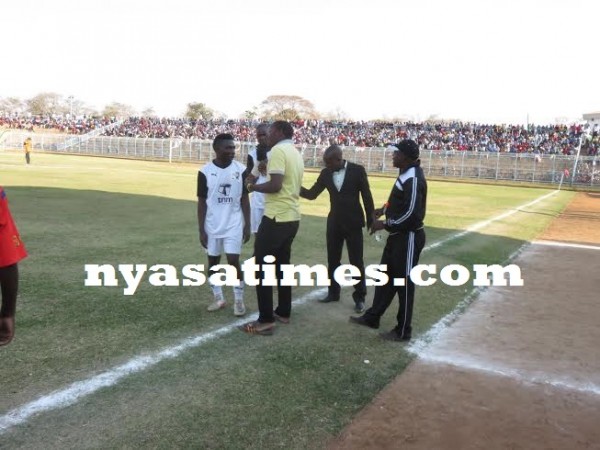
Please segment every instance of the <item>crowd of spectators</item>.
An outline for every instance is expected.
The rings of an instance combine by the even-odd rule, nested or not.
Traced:
[[[424,150],[562,154],[566,155],[575,154],[582,134],[586,133],[583,150],[585,154],[596,155],[600,146],[599,130],[582,124],[564,125],[494,125],[459,122],[411,122],[395,123],[375,121],[350,121],[301,120],[294,122],[296,144],[329,145],[334,143],[346,146],[375,147],[406,138],[415,139]],[[239,141],[253,141],[257,120],[193,120],[181,118],[130,117],[118,125],[105,130],[104,135],[112,136],[146,138],[182,138],[213,139],[218,133],[232,133]],[[45,117],[14,117],[0,116],[0,126],[23,129],[50,128],[73,134],[82,134],[114,122],[114,119],[85,117],[77,119]]]
[[[408,138],[418,141],[424,150],[444,150],[560,154],[568,155],[576,153],[582,133],[591,131],[581,124],[565,125],[532,125],[528,127],[517,125],[491,125],[457,122],[435,123],[426,122],[416,123],[394,123],[369,121],[350,122],[315,120],[295,121],[295,140],[297,144],[329,145],[334,143],[346,146],[369,147],[384,146],[388,143]],[[147,138],[187,138],[210,139],[220,133],[231,133],[242,141],[252,141],[256,121],[242,120],[198,120],[132,117],[106,133],[108,135]],[[588,154],[597,154],[599,144],[598,131],[595,131],[586,142]]]
[[[75,134],[86,134],[96,129],[104,127],[116,121],[114,118],[81,116],[83,117],[72,117],[57,115],[36,116],[10,115],[0,115],[0,127],[34,132],[38,129],[47,130],[52,130],[60,133]]]
[[[245,141],[254,141],[255,129],[258,122],[239,120],[200,120],[196,121],[182,118],[168,118],[130,117],[121,124],[106,132],[104,135],[124,137],[153,138],[186,138],[207,139],[212,140],[217,135],[221,133],[232,133],[238,140]]]

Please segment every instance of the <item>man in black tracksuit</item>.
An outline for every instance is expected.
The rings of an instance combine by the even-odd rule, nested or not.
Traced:
[[[375,216],[379,217],[385,214],[385,221],[375,220],[371,227],[371,233],[385,228],[389,234],[381,259],[381,264],[386,264],[389,281],[384,285],[376,287],[372,306],[362,316],[350,318],[351,322],[373,328],[379,328],[379,321],[397,293],[399,298],[399,308],[397,316],[397,326],[389,332],[380,334],[383,339],[395,341],[408,341],[411,337],[411,325],[415,286],[409,276],[411,270],[418,262],[420,254],[425,244],[425,235],[423,222],[426,210],[427,188],[425,177],[420,165],[418,144],[412,140],[404,140],[388,148],[393,149],[393,165],[399,169],[399,175],[395,182],[386,205],[382,208],[374,211]],[[404,279],[406,286],[396,286],[398,279]]]

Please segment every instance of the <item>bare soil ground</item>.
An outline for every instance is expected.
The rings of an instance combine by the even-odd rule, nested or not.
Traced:
[[[553,221],[541,238],[547,240],[600,245],[600,192],[591,192],[589,193],[581,193],[577,195],[558,219]]]
[[[452,326],[444,330],[419,356],[411,366],[381,392],[371,405],[364,409],[329,447],[336,449],[480,449],[581,449],[600,448],[600,352],[600,249],[531,244],[515,261],[521,268],[525,285],[521,287],[496,287],[488,289]],[[556,219],[541,237],[545,241],[570,242],[595,246],[600,245],[600,195],[583,193],[577,195],[562,215]]]

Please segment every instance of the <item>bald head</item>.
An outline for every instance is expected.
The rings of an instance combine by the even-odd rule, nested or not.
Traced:
[[[343,153],[342,148],[337,145],[332,145],[326,149],[324,153],[324,158],[327,158],[335,155],[336,156],[342,157]]]
[[[343,153],[342,148],[337,145],[332,145],[325,150],[323,157],[324,163],[327,169],[334,171],[340,170],[344,166]]]

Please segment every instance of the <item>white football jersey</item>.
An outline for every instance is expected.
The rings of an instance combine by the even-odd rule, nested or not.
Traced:
[[[248,152],[252,157],[254,161],[254,166],[252,174],[258,177],[255,184],[260,184],[264,183],[268,181],[268,177],[259,173],[257,169],[259,161],[258,160],[256,147],[252,147],[252,149]],[[250,196],[250,202],[251,208],[264,210],[265,197],[263,193],[256,192],[252,192]],[[267,159],[271,153],[267,152]]]
[[[205,231],[209,236],[217,238],[227,237],[242,230],[244,225],[244,219],[241,204],[241,199],[243,191],[243,175],[246,169],[244,165],[235,160],[226,168],[221,168],[211,162],[200,170],[206,178],[207,188],[207,210],[205,222]]]

